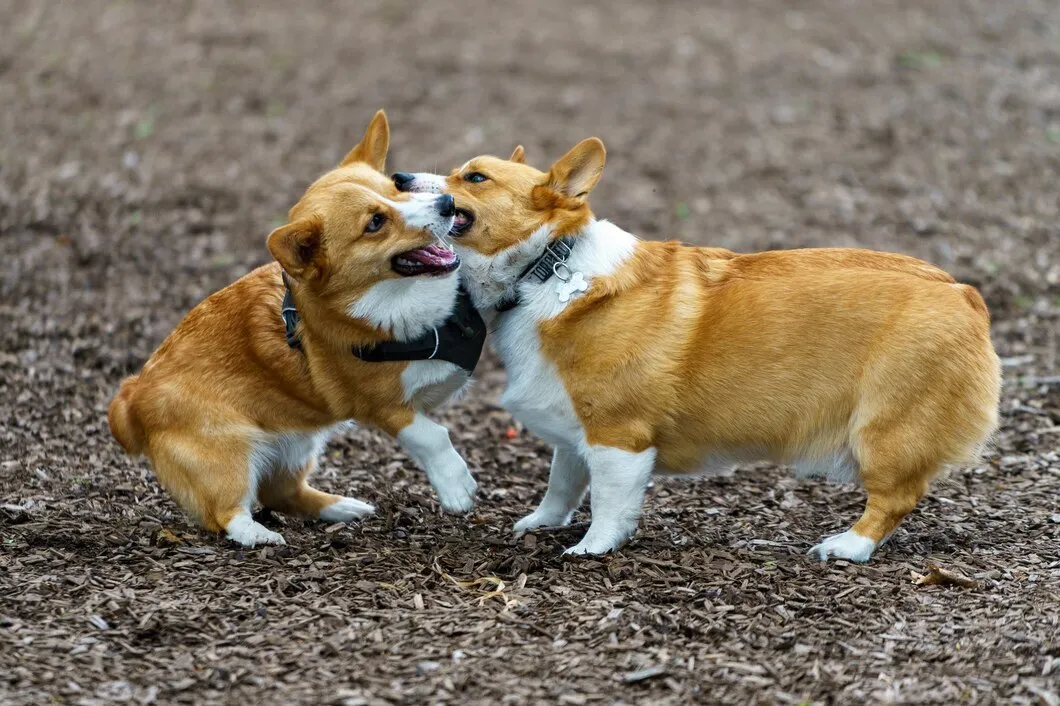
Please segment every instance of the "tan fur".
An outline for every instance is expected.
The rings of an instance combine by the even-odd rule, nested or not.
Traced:
[[[110,406],[108,416],[113,435],[129,453],[146,453],[162,485],[209,530],[222,531],[238,511],[248,489],[251,450],[262,434],[314,431],[350,419],[377,426],[393,436],[411,422],[416,411],[404,401],[401,376],[408,363],[365,363],[350,354],[351,347],[385,340],[384,334],[375,327],[345,315],[346,308],[374,283],[396,275],[389,266],[392,255],[428,244],[433,238],[421,229],[403,229],[393,215],[379,232],[365,234],[365,225],[374,212],[390,209],[377,195],[396,201],[406,199],[381,172],[389,139],[387,121],[380,110],[362,141],[344,160],[342,166],[319,178],[290,212],[290,222],[269,235],[269,249],[295,279],[292,290],[301,316],[302,353],[287,346],[280,310],[284,290],[279,263],[264,265],[204,300],[190,312],[147,362],[140,374],[126,379]],[[270,474],[262,480],[257,497],[266,507],[312,518],[340,499],[307,486],[311,464],[296,472]]]
[[[675,472],[694,472],[711,456],[749,450],[779,462],[821,457],[846,448],[853,456],[868,497],[864,514],[852,530],[879,544],[927,491],[929,481],[943,465],[968,463],[996,428],[1001,368],[990,339],[989,314],[978,292],[932,265],[904,255],[853,249],[794,250],[741,255],[723,249],[690,247],[674,242],[638,242],[632,256],[611,276],[595,278],[589,291],[569,304],[558,316],[538,324],[542,351],[555,364],[590,444],[639,452],[655,446],[659,466]],[[593,138],[578,145],[545,174],[517,160],[477,157],[447,177],[445,190],[476,219],[459,243],[489,257],[529,238],[542,224],[554,225],[555,238],[579,233],[592,219],[586,200],[603,166],[603,145]],[[473,184],[462,177],[471,171],[485,174],[488,180]]]

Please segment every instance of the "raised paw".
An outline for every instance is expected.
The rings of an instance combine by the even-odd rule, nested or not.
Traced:
[[[374,506],[356,499],[347,497],[342,497],[334,503],[320,511],[320,519],[326,522],[350,522],[374,514],[376,510]]]
[[[286,543],[282,535],[272,531],[252,519],[249,514],[239,514],[229,522],[226,528],[227,537],[245,547],[252,547],[260,545],[285,545]]]
[[[876,543],[869,538],[848,530],[848,531],[825,538],[822,542],[814,546],[809,550],[808,554],[816,556],[822,562],[826,561],[831,557],[862,563],[868,561],[876,547]]]

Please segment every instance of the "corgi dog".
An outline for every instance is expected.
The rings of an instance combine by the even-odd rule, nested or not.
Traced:
[[[425,336],[437,347],[438,333],[457,306],[459,258],[441,243],[454,222],[453,197],[401,194],[383,171],[389,144],[389,126],[381,110],[339,167],[316,179],[289,213],[289,222],[271,232],[266,243],[276,262],[261,267],[204,300],[190,312],[148,360],[140,373],[124,380],[109,408],[108,421],[114,437],[130,454],[148,456],[162,486],[209,531],[221,532],[244,546],[285,544],[283,537],[256,522],[250,513],[255,502],[276,511],[331,522],[346,522],[372,514],[375,508],[364,502],[319,491],[306,482],[330,436],[354,422],[373,425],[390,434],[425,469],[445,511],[464,512],[471,508],[477,484],[451,443],[447,430],[423,414],[465,387],[471,371],[442,359],[393,360],[371,355],[385,345],[405,345]]]
[[[739,254],[724,249],[645,241],[592,214],[587,198],[603,173],[606,150],[598,138],[581,141],[545,173],[527,165],[521,146],[507,159],[477,156],[448,175],[397,174],[394,182],[404,191],[448,193],[456,197],[457,215],[451,237],[463,263],[461,275],[477,307],[491,319],[492,339],[509,375],[501,403],[528,429],[555,447],[546,494],[537,509],[514,526],[516,532],[567,524],[590,488],[591,525],[571,554],[601,554],[617,549],[635,530],[652,471],[688,475],[732,467],[736,462],[763,459],[794,466],[798,473],[860,483],[868,496],[863,515],[849,530],[826,538],[809,550],[816,557],[866,562],[919,501],[940,468],[972,462],[997,425],[1001,365],[990,340],[989,313],[979,293],[936,267],[910,257],[856,249],[815,249]]]

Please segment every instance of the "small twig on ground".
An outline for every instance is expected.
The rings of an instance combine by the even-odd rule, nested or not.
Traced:
[[[916,572],[910,572],[914,585],[956,585],[965,588],[978,588],[979,584],[976,580],[967,577],[961,574],[942,568],[936,564],[932,563],[926,563],[927,574],[920,574]]]

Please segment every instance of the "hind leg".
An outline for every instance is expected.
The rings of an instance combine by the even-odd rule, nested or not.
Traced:
[[[868,495],[866,506],[861,518],[848,531],[828,537],[809,551],[823,561],[831,557],[858,562],[867,562],[876,548],[889,536],[927,491],[927,477],[901,483],[882,483],[866,484]]]
[[[256,473],[251,464],[248,441],[237,437],[211,440],[205,444],[202,437],[194,434],[159,434],[151,443],[149,453],[160,482],[186,511],[199,520],[204,528],[213,532],[224,531],[229,538],[245,546],[264,544],[285,544],[283,537],[253,520],[251,510],[256,491]]]
[[[931,479],[939,468],[936,436],[930,433],[931,426],[922,420],[913,419],[911,423],[875,422],[860,430],[853,452],[858,464],[858,474],[867,494],[866,506],[860,519],[848,531],[826,538],[809,551],[823,561],[833,557],[859,562],[867,562],[874,551],[894,530],[925,494]]]
[[[307,477],[316,467],[315,456],[305,464],[302,469],[295,473],[277,471],[264,478],[259,489],[259,501],[266,507],[288,514],[331,522],[349,522],[375,513],[374,506],[356,499],[326,493],[313,488],[307,484]]]
[[[931,479],[940,468],[943,459],[951,457],[954,446],[953,434],[938,400],[921,390],[915,404],[904,399],[877,399],[862,410],[862,418],[869,420],[855,429],[851,439],[851,451],[858,464],[858,474],[867,494],[866,506],[860,519],[848,531],[826,538],[809,551],[823,561],[833,557],[859,562],[867,562],[875,550],[895,529],[926,493]]]

